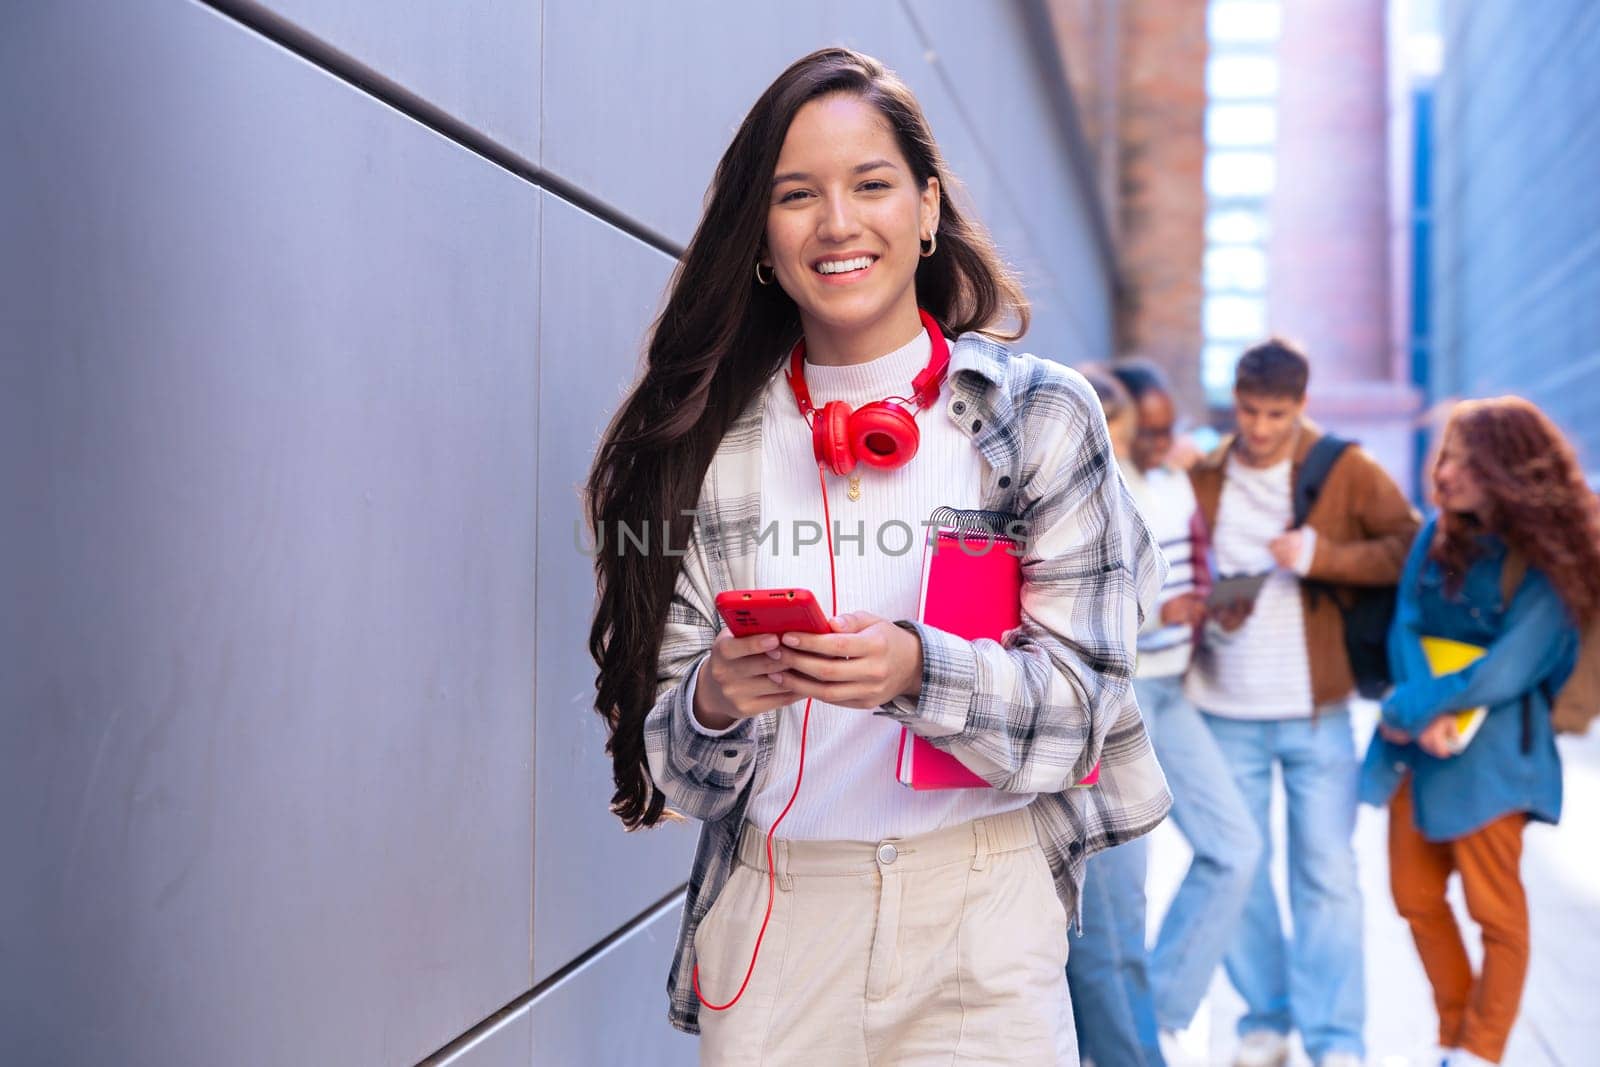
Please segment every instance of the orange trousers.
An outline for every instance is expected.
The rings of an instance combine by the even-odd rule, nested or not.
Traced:
[[[1411,784],[1409,776],[1391,800],[1389,834],[1390,887],[1398,911],[1408,922],[1421,960],[1434,992],[1441,1046],[1460,1048],[1498,1064],[1519,1008],[1528,965],[1530,940],[1527,902],[1520,874],[1525,813],[1510,813],[1462,838],[1442,843],[1427,842],[1415,824]],[[1453,870],[1461,875],[1469,915],[1482,928],[1483,962],[1481,974],[1474,976],[1454,914],[1446,898],[1446,883]]]

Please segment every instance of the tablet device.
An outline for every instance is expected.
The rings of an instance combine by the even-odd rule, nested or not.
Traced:
[[[1271,572],[1265,572],[1258,574],[1247,574],[1222,577],[1217,579],[1206,601],[1208,609],[1219,609],[1238,603],[1253,604]]]

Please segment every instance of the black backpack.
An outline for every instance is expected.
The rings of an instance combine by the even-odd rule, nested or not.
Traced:
[[[1388,634],[1395,614],[1396,586],[1352,586],[1302,580],[1313,605],[1320,596],[1330,596],[1338,606],[1343,618],[1346,652],[1359,694],[1368,699],[1380,699],[1393,684],[1387,653]],[[1353,442],[1328,434],[1320,438],[1312,447],[1300,469],[1293,490],[1294,528],[1303,526],[1333,466]]]

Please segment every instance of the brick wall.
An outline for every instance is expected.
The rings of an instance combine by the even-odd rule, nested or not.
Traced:
[[[1385,0],[1295,0],[1284,4],[1279,53],[1277,176],[1271,203],[1268,317],[1270,330],[1301,342],[1312,363],[1310,414],[1330,429],[1363,442],[1401,485],[1409,485],[1413,466],[1412,422],[1418,405],[1407,367],[1392,345],[1389,167],[1388,17]]]
[[[1280,76],[1276,187],[1272,199],[1269,268],[1269,326],[1300,339],[1311,356],[1320,385],[1393,379],[1389,305],[1386,36],[1383,0],[1299,0],[1285,4],[1279,55]]]
[[[1193,417],[1205,413],[1199,378],[1205,203],[1203,184],[1206,44],[1205,4],[1188,0],[1130,0],[1120,6],[1120,148],[1119,261],[1122,286],[1117,317],[1121,355],[1150,357],[1169,372],[1181,407]]]

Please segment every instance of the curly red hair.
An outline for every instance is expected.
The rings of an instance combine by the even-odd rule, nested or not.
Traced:
[[[1448,586],[1458,589],[1468,566],[1480,551],[1476,536],[1486,530],[1497,535],[1549,579],[1575,621],[1585,625],[1600,613],[1600,503],[1587,484],[1573,447],[1552,421],[1530,402],[1513,396],[1463,402],[1453,410],[1442,439],[1454,444],[1488,501],[1482,517],[1442,511],[1430,553],[1445,569]]]

